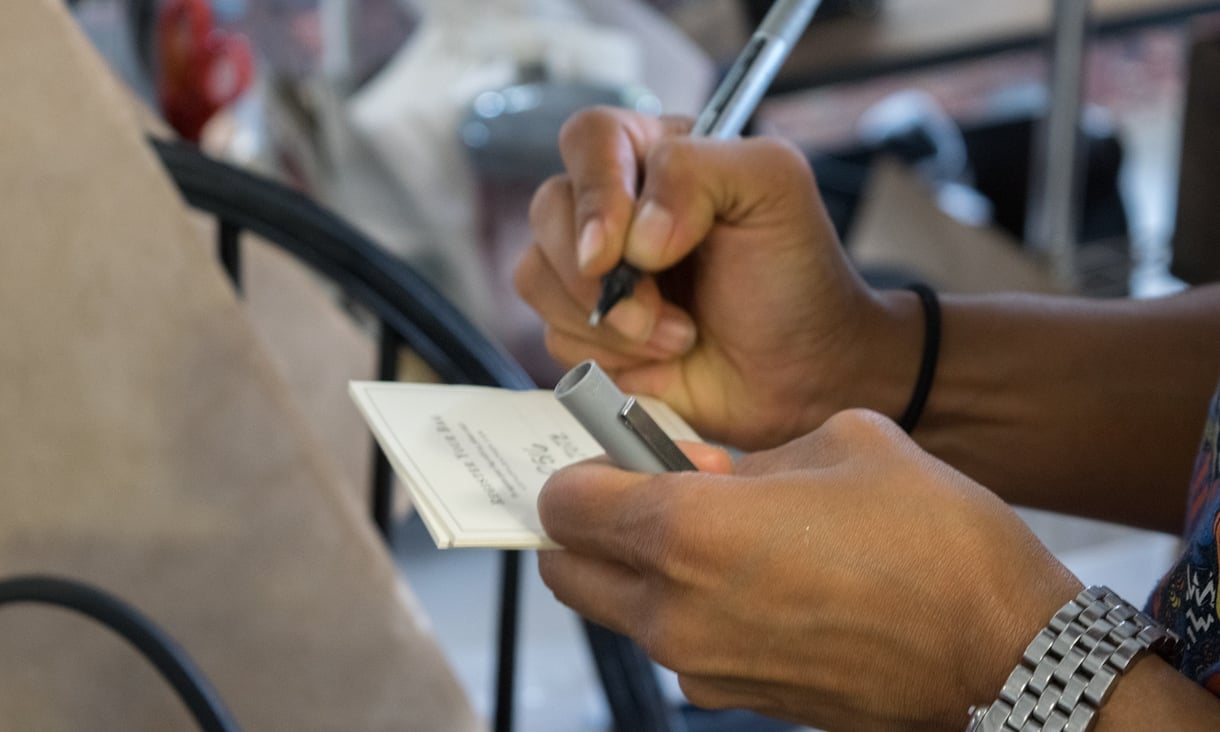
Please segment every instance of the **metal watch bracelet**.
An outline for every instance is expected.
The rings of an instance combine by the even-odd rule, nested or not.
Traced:
[[[988,706],[972,708],[967,732],[1085,732],[1093,726],[1099,709],[1109,696],[1119,675],[1126,671],[1139,656],[1150,651],[1172,660],[1181,645],[1179,637],[1104,587],[1094,586],[1083,591],[1060,610],[1026,648],[1021,662],[1008,677],[997,699]]]

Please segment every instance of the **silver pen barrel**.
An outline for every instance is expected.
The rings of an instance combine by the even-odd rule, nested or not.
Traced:
[[[767,35],[784,41],[789,48],[793,47],[802,35],[822,0],[776,0],[758,27],[757,33]]]
[[[742,130],[820,4],[821,0],[776,0],[742,52],[737,58],[694,126],[691,136],[730,139],[737,136]]]

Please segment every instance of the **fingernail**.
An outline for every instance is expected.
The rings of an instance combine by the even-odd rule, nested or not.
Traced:
[[[603,245],[602,227],[599,220],[593,219],[586,222],[577,245],[578,266],[581,271],[586,270],[599,255]]]
[[[652,323],[652,318],[647,308],[636,300],[630,298],[620,302],[611,308],[606,315],[605,323],[607,323],[622,335],[634,341],[642,341],[649,336]]]
[[[677,317],[664,317],[658,321],[654,327],[648,345],[659,350],[677,355],[683,354],[690,350],[696,340],[696,330],[693,324],[688,319]]]
[[[642,206],[632,226],[628,242],[628,247],[636,257],[642,259],[638,264],[647,264],[658,259],[666,247],[674,226],[673,216],[666,208],[650,200]]]

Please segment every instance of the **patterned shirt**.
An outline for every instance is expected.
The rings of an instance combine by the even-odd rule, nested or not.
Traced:
[[[1220,552],[1216,541],[1220,529],[1220,389],[1211,402],[1206,426],[1191,481],[1182,557],[1161,581],[1148,600],[1148,613],[1179,634],[1185,643],[1180,670],[1216,695],[1220,697],[1220,604],[1217,582],[1220,577]]]

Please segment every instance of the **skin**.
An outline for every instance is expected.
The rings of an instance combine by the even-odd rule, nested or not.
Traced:
[[[1022,521],[994,494],[926,453],[883,416],[861,409],[837,413],[821,429],[777,449],[752,454],[733,469],[726,455],[704,445],[684,446],[701,472],[641,476],[593,461],[559,472],[547,484],[539,504],[544,527],[566,550],[539,553],[540,574],[558,599],[594,621],[633,637],[655,660],[677,672],[682,689],[692,703],[709,708],[741,707],[829,730],[963,730],[968,707],[992,700],[1029,641],[1061,605],[1078,593],[1082,585],[1041,546]],[[1220,721],[1220,702],[1154,656],[1139,660],[1120,682],[1095,727],[1104,732],[1157,729],[1214,730]]]
[[[1203,289],[1155,303],[1111,303],[1027,297],[944,298],[944,340],[931,400],[913,440],[891,423],[910,397],[922,346],[922,314],[913,294],[873,292],[853,273],[830,226],[800,151],[772,139],[717,142],[685,138],[686,123],[599,109],[568,122],[560,141],[568,173],[544,184],[530,208],[536,240],[516,270],[517,291],[544,317],[550,351],[565,365],[596,357],[626,391],[660,396],[708,438],[751,451],[736,467],[709,448],[690,448],[702,472],[645,477],[598,464],[577,465],[554,475],[538,501],[545,528],[566,550],[540,556],[542,576],[559,599],[589,617],[636,638],[655,659],[675,670],[692,702],[707,706],[742,706],[829,729],[963,729],[967,707],[991,701],[1031,637],[1081,586],[1028,532],[1006,503],[1022,503],[1176,530],[1180,524],[1190,463],[1220,359],[1220,289]],[[1151,657],[1127,673],[1103,713],[1099,730],[1217,728],[1220,702]],[[651,274],[596,330],[586,324],[603,275],[622,257]]]

